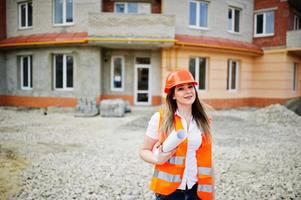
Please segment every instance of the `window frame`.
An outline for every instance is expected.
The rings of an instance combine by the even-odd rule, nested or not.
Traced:
[[[66,1],[68,0],[61,0],[63,1],[62,16],[63,22],[61,23],[56,23],[55,20],[55,2],[56,0],[51,1],[53,2],[53,26],[70,26],[74,25],[74,20],[75,22],[74,15],[75,17],[74,10],[74,0],[72,0],[72,22],[67,22],[67,8]]]
[[[275,34],[275,10],[273,9],[271,10],[267,10],[260,12],[256,12],[254,15],[254,37],[263,37],[274,36]],[[266,24],[267,16],[266,18],[267,13],[270,13],[268,12],[273,12],[274,18],[274,28],[273,33],[266,33]],[[257,16],[259,15],[263,15],[263,25],[262,30],[263,28],[263,33],[258,34],[257,31]]]
[[[21,80],[20,84],[20,88],[23,90],[31,90],[33,89],[32,76],[33,67],[32,64],[32,55],[23,55],[25,56],[20,56],[20,80]],[[27,62],[28,70],[27,78],[28,80],[28,86],[24,86],[23,81],[24,81],[23,77],[24,73],[24,58],[28,58]]]
[[[111,59],[111,74],[110,79],[111,79],[110,83],[111,81],[111,91],[124,91],[125,81],[124,83],[125,77],[125,61],[124,56],[119,56],[115,55],[117,56],[112,56]],[[114,87],[114,71],[115,67],[114,63],[114,59],[116,59],[117,58],[121,58],[121,74],[122,72],[121,81],[121,88],[118,88]]]
[[[297,62],[294,62],[292,66],[292,90],[293,92],[297,92],[298,88],[298,77],[299,79],[298,75],[299,71],[299,66]]]
[[[229,92],[237,92],[238,90],[238,84],[239,68],[239,62],[238,60],[230,59],[228,60],[227,73],[227,83],[226,87]],[[232,63],[234,62],[236,63],[235,68],[236,66],[235,82],[235,86],[236,86],[233,90],[232,87],[232,70],[233,66]]]
[[[208,30],[209,28],[208,21],[209,23],[209,11],[208,13],[209,9],[209,2],[202,0],[199,1],[195,0],[191,0],[189,1],[189,5],[188,20],[189,28],[203,30]],[[201,3],[205,3],[207,6],[207,13],[206,22],[206,26],[200,26],[200,7]],[[190,22],[190,14],[191,12],[190,7],[190,3],[196,3],[196,25],[191,25]]]
[[[114,13],[117,14],[126,14],[127,12],[127,2],[114,2]],[[116,7],[117,4],[123,4],[124,6],[124,12],[120,13],[122,12],[117,12]]]
[[[300,16],[299,16],[295,14],[294,16],[293,29],[293,30],[297,30],[301,29],[300,24]]]
[[[239,34],[241,33],[240,28],[241,30],[240,26],[241,28],[240,24],[241,26],[241,15],[242,9],[235,7],[229,6],[228,9],[228,14],[229,14],[229,10],[231,10],[232,17],[231,22],[231,29],[230,31],[228,26],[227,29],[227,31],[230,33]],[[239,29],[237,33],[235,30],[235,13],[236,9],[239,13],[239,18],[238,29]],[[228,17],[228,24],[229,22],[229,16]]]
[[[114,13],[116,14],[151,14],[151,8],[152,10],[151,5],[152,7],[151,3],[143,2],[114,2]],[[139,8],[139,4],[140,5],[142,4],[148,4],[150,9],[149,12],[145,13],[144,12],[140,12]],[[137,12],[131,12],[129,13],[128,8],[129,4],[132,4],[130,3],[138,5],[137,6]],[[116,5],[119,4],[123,4],[124,6],[124,12],[117,12],[116,9]]]
[[[59,91],[70,91],[74,90],[74,56],[72,54],[60,53],[57,53],[53,54],[53,88],[53,89]],[[56,56],[58,55],[63,55],[63,70],[62,68],[63,74],[62,80],[63,82],[63,87],[61,88],[57,88],[56,85]],[[67,84],[67,56],[71,56],[73,60],[73,64],[72,68],[73,70],[72,79],[73,79],[72,83],[72,87],[68,87]]]
[[[191,59],[194,59],[195,61],[195,73],[194,77],[195,79],[198,83],[197,90],[200,91],[207,91],[208,89],[208,80],[209,82],[208,77],[208,60],[210,60],[206,57],[190,57],[189,59],[189,63]],[[206,88],[202,89],[199,88],[201,84],[199,83],[200,73],[200,68],[199,63],[200,65],[200,59],[204,59],[205,61],[205,87]]]
[[[19,29],[25,30],[23,29],[28,29],[32,28],[33,24],[33,12],[32,1],[27,1],[19,3],[18,4],[18,17]],[[26,6],[25,13],[25,26],[22,26],[22,8],[21,10],[22,5],[25,5]],[[28,25],[29,21],[28,4],[31,4],[32,10],[31,17],[32,21],[32,25],[30,26]]]

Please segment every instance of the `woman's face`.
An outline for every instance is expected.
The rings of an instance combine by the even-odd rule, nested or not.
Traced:
[[[182,84],[175,86],[175,89],[173,99],[176,100],[177,104],[188,105],[192,105],[195,100],[196,96],[195,91],[193,84]]]

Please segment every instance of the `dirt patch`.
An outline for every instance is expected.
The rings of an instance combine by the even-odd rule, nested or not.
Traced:
[[[4,199],[2,200],[8,199],[15,194],[20,190],[20,180],[18,176],[19,172],[23,170],[30,165],[30,161],[24,158],[17,154],[14,148],[1,144],[0,145],[0,199]]]
[[[82,147],[82,145],[78,144],[66,144],[48,143],[40,142],[32,146],[33,149],[34,147],[35,152],[46,153],[59,153],[63,152],[72,151]]]
[[[0,133],[3,132],[13,133],[14,132],[19,132],[23,129],[20,127],[12,127],[6,126],[8,127],[0,127]]]

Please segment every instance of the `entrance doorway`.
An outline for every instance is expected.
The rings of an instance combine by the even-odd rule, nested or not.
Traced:
[[[151,67],[150,62],[146,62],[151,60],[148,58],[136,58],[135,71],[135,94],[134,99],[135,105],[150,105],[151,103],[151,92],[150,88],[151,72]],[[142,59],[142,61],[145,61],[141,64],[140,64]]]

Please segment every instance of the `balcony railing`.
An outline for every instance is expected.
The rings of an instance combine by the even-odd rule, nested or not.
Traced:
[[[168,16],[160,14],[126,14],[104,13],[89,13],[89,28],[88,33],[89,37],[112,38],[130,38],[137,39],[141,38],[148,39],[175,39],[175,21],[173,16]]]
[[[288,48],[301,48],[301,30],[295,30],[293,31],[288,31],[286,37],[286,43]]]

